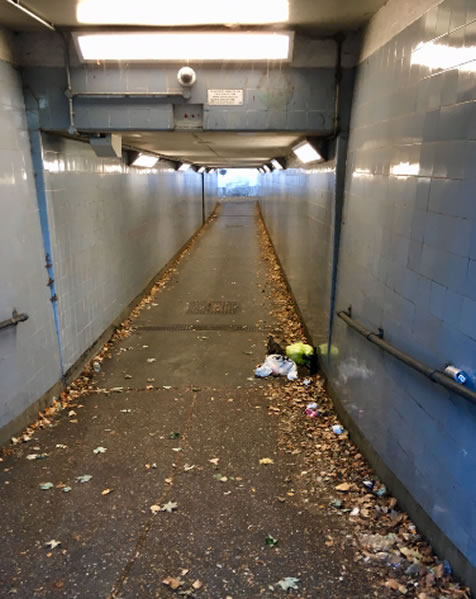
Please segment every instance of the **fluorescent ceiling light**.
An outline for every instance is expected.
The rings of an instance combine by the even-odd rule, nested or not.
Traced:
[[[256,61],[283,60],[287,61],[291,59],[293,33],[289,32],[189,32],[144,32],[140,33],[118,32],[110,33],[75,34],[83,61],[92,61],[120,60],[129,61],[210,61],[245,60]]]
[[[267,165],[263,165],[263,167],[262,167],[266,174],[267,173],[271,172],[271,170]]]
[[[188,163],[182,163],[180,167],[176,170],[183,172],[184,172],[190,169],[192,165]]]
[[[76,12],[77,19],[80,23],[114,25],[138,25],[157,26],[231,24],[263,24],[288,22],[289,10],[288,0],[241,0],[237,1],[223,0],[184,0],[166,3],[155,0],[80,0]]]
[[[204,173],[206,169],[205,167],[200,167],[197,172],[200,174]]]
[[[158,162],[159,158],[155,156],[143,154],[139,154],[139,155],[136,159],[131,165],[131,166],[138,167],[150,168],[154,166]]]
[[[299,144],[293,148],[293,151],[300,161],[304,163],[307,163],[315,161],[321,161],[324,159],[308,141],[304,141]]]
[[[283,167],[279,161],[275,159],[274,158],[271,162],[271,163],[276,170],[283,170]]]

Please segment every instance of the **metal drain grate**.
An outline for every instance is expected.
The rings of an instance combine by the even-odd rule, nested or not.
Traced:
[[[135,327],[136,331],[150,332],[171,331],[189,331],[193,332],[216,331],[239,332],[263,332],[278,331],[271,325],[253,325],[225,324],[221,325],[199,324],[172,324],[168,325],[159,325],[141,326]]]
[[[240,309],[240,303],[235,301],[193,301],[188,303],[187,313],[197,315],[212,314],[223,315],[236,314]]]

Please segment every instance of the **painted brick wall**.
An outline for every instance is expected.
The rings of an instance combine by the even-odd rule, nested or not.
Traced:
[[[0,61],[0,285],[0,321],[10,318],[13,308],[29,314],[29,320],[12,329],[0,330],[0,428],[13,420],[56,383],[60,376],[60,371],[53,317],[47,285],[48,277],[44,267],[45,261],[30,153],[30,148],[20,76],[10,63]]]
[[[62,346],[65,369],[69,368],[100,335],[198,229],[202,220],[202,200],[201,177],[193,172],[181,173],[162,168],[140,169],[125,166],[116,160],[98,158],[88,144],[46,135],[43,139],[48,203],[59,304]]]
[[[333,254],[333,237],[335,208],[335,171],[333,161],[320,167],[312,169],[293,168],[261,176],[259,190],[261,210],[271,238],[280,258],[289,283],[315,344],[327,343],[329,331],[330,292]]]
[[[476,203],[475,199],[476,127],[476,5],[473,1],[447,0],[438,3],[363,61],[359,68],[351,123],[336,309],[344,309],[352,303],[354,317],[371,329],[385,328],[385,339],[438,369],[450,362],[469,371],[476,372]],[[476,564],[476,477],[476,407],[456,395],[452,395],[385,355],[336,318],[332,340],[339,353],[331,362],[329,374],[344,406],[375,449],[430,517],[472,564]]]

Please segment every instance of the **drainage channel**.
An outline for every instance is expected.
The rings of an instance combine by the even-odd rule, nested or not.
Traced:
[[[260,325],[238,324],[170,324],[166,325],[160,325],[138,326],[134,327],[134,330],[139,332],[152,331],[188,331],[195,332],[213,331],[236,332],[269,332],[273,331],[278,334],[276,327],[271,325]]]

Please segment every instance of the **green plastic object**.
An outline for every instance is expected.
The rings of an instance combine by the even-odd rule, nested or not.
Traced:
[[[290,345],[286,347],[286,356],[292,360],[299,365],[309,365],[311,357],[314,353],[313,347],[307,344],[301,342],[297,342]]]

